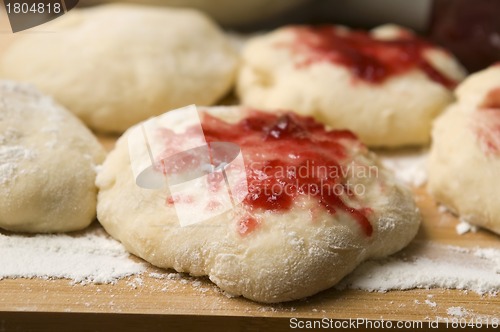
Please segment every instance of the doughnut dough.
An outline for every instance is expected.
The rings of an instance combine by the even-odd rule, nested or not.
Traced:
[[[83,229],[93,221],[95,216],[97,190],[95,186],[95,167],[104,161],[105,152],[91,132],[73,115],[30,86],[7,81],[0,81],[0,227],[11,231],[34,232],[63,232]]]
[[[339,165],[353,169],[374,167],[377,171],[369,176],[353,175],[348,171],[344,180],[367,191],[348,199],[345,192],[340,200],[347,202],[346,210],[339,209],[330,214],[316,196],[301,194],[288,201],[286,197],[273,195],[280,190],[268,192],[267,200],[262,199],[262,191],[252,189],[241,205],[204,222],[181,227],[166,189],[143,189],[137,185],[132,174],[128,143],[132,128],[119,139],[115,148],[108,156],[96,179],[99,190],[97,211],[98,219],[108,232],[132,253],[159,267],[170,268],[196,276],[207,276],[223,290],[232,295],[240,295],[256,301],[270,303],[288,301],[309,296],[334,285],[364,260],[391,254],[405,247],[416,234],[420,221],[420,216],[409,189],[396,182],[392,175],[380,167],[374,155],[355,139],[343,139],[321,146],[332,154],[345,152],[345,156],[340,158]],[[277,122],[279,130],[269,130],[270,135],[284,135],[284,139],[279,138],[271,145],[260,136],[260,145],[251,140],[256,138],[242,129],[225,126],[253,123],[258,133],[267,126],[255,121],[238,122],[254,112],[238,107],[213,107],[202,110],[205,136],[207,135],[206,122],[209,114],[221,123],[212,126],[212,135],[226,131],[231,138],[225,141],[239,142],[245,161],[249,185],[257,178],[265,182],[272,178],[260,174],[261,166],[284,161],[305,161],[314,149],[307,149],[307,154],[297,155],[292,147],[295,143],[285,138],[296,130],[294,123]],[[366,215],[372,234],[361,227],[353,211]],[[313,139],[320,147],[323,134],[313,133]],[[186,197],[187,204],[192,204],[198,197]],[[310,119],[318,131],[324,131],[323,127]],[[267,204],[276,208],[261,208]],[[271,113],[266,116],[276,118]]]
[[[434,197],[460,216],[464,220],[472,224],[483,227],[500,234],[500,206],[498,202],[500,183],[498,183],[500,176],[500,64],[472,75],[458,87],[456,93],[459,100],[447,109],[445,113],[436,120],[433,130],[433,142],[430,153],[428,189]]]
[[[428,44],[421,46],[424,42],[414,37],[411,32],[392,25],[386,25],[365,33],[337,26],[326,26],[315,29],[307,26],[284,27],[268,34],[251,39],[243,50],[243,63],[238,77],[237,90],[243,104],[257,108],[280,109],[291,109],[301,114],[311,116],[333,128],[347,128],[355,132],[365,144],[372,146],[394,147],[406,145],[421,145],[429,142],[432,121],[453,98],[450,88],[464,77],[464,70],[451,55],[438,48]],[[407,64],[399,61],[408,54],[412,55]],[[336,42],[324,32],[329,29],[334,33]]]
[[[60,18],[40,27],[41,32],[22,34],[6,52],[0,62],[0,77],[31,82],[44,92],[53,97],[95,130],[107,132],[122,132],[135,123],[178,107],[193,103],[212,104],[225,95],[233,84],[237,63],[237,56],[221,31],[204,15],[192,10],[155,8],[145,6],[112,4],[85,9],[74,9]]]

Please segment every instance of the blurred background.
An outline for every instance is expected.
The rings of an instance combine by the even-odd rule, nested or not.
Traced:
[[[340,24],[355,28],[369,29],[381,24],[394,23],[414,30],[420,34],[451,51],[471,73],[500,61],[500,0],[317,0],[79,0],[65,0],[66,8],[70,8],[77,4],[81,7],[113,2],[136,3],[148,5],[195,8],[208,14],[224,28],[230,31],[242,33],[260,32],[273,29],[288,24],[320,24],[327,23]],[[38,20],[47,20],[47,18],[33,17],[21,15],[15,19],[20,31],[35,26]],[[53,18],[60,16],[53,14]]]
[[[357,28],[368,28],[387,23],[395,23],[412,29],[450,50],[471,73],[500,60],[500,0],[419,0],[415,1],[401,0],[238,0],[134,0],[117,1],[93,0],[80,0],[80,6],[93,5],[105,2],[133,2],[145,4],[196,8],[207,13],[225,28],[241,32],[268,30],[287,24],[314,24],[329,23],[342,24]]]

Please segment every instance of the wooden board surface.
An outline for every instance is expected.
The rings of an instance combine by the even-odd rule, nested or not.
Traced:
[[[134,277],[126,278],[113,285],[73,285],[67,280],[44,280],[34,279],[0,280],[0,312],[49,312],[154,314],[181,317],[188,315],[215,317],[219,316],[252,317],[293,317],[316,318],[328,317],[338,319],[355,318],[405,320],[426,320],[438,317],[448,317],[447,309],[452,306],[462,306],[471,312],[480,316],[499,316],[500,297],[481,296],[471,292],[438,289],[424,290],[392,291],[385,293],[373,293],[355,290],[328,290],[303,301],[277,305],[263,305],[240,298],[228,298],[206,279],[184,278],[180,280],[169,280],[153,278],[148,274],[160,271],[150,266],[147,272],[138,279]],[[500,237],[486,231],[457,235],[455,229],[458,220],[452,215],[438,212],[435,203],[423,189],[415,189],[416,199],[424,217],[424,222],[416,239],[465,247],[500,247]],[[0,24],[0,50],[4,49],[11,38],[4,24]],[[102,137],[101,141],[109,150],[114,144],[115,137]],[[433,295],[432,299],[437,305],[432,307],[424,303],[428,295]],[[5,17],[0,14],[0,22],[5,23]]]
[[[448,317],[447,309],[452,306],[461,306],[478,316],[499,316],[500,297],[482,296],[471,292],[437,289],[425,290],[391,291],[384,293],[353,290],[327,290],[306,300],[276,305],[267,305],[256,303],[240,298],[229,298],[222,294],[209,280],[202,278],[160,279],[149,275],[163,271],[150,266],[142,276],[123,279],[114,285],[73,285],[67,280],[57,280],[21,279],[0,281],[0,311],[104,313],[221,316],[336,318],[336,319],[357,318],[403,320],[424,320],[439,317]],[[422,212],[424,220],[416,239],[450,245],[465,247],[489,247],[500,248],[500,237],[483,230],[458,236],[454,228],[458,222],[455,216],[448,213],[439,212],[435,203],[427,194],[424,189],[415,189],[416,200]],[[113,146],[115,137],[101,137],[101,142],[110,150]],[[437,304],[434,308],[424,302],[432,294],[432,300]]]

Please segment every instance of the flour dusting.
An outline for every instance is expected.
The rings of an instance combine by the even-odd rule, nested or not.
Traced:
[[[397,179],[407,184],[419,187],[425,184],[427,180],[427,174],[426,165],[428,153],[428,149],[408,149],[404,150],[389,151],[385,150],[376,151],[384,167],[392,171]]]
[[[0,145],[0,186],[14,180],[19,172],[19,164],[24,160],[32,160],[36,155],[32,150],[16,145]],[[0,139],[1,142],[4,137],[2,136]]]
[[[470,224],[466,221],[461,218],[459,223],[456,225],[455,229],[457,234],[462,235],[469,232],[477,232],[477,227],[473,225]]]
[[[451,316],[459,317],[463,317],[467,315],[467,311],[465,308],[457,306],[452,306],[447,309],[447,314]]]
[[[16,235],[0,235],[0,279],[31,278],[42,278],[46,279],[59,278],[66,278],[78,283],[113,283],[121,278],[142,273],[146,268],[145,264],[138,263],[129,258],[129,255],[121,244],[105,235],[103,230],[90,230],[79,236],[59,235],[38,235],[34,236]]]
[[[496,295],[500,287],[500,249],[494,248],[468,249],[459,247],[436,244],[422,241],[416,241],[399,253],[384,259],[368,261],[362,264],[339,284],[337,288],[349,288],[383,292],[391,290],[401,290],[418,288],[423,289],[437,288],[467,290],[473,291],[479,294],[485,294]]]

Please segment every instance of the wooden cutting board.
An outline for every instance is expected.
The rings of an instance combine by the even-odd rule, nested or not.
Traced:
[[[391,291],[384,293],[349,290],[340,291],[328,290],[306,300],[277,305],[265,305],[249,301],[242,298],[229,298],[222,294],[208,279],[184,277],[179,280],[158,279],[155,273],[164,271],[150,266],[143,275],[124,279],[113,285],[71,285],[68,280],[57,280],[21,279],[0,281],[0,311],[59,312],[100,313],[125,313],[144,314],[218,316],[282,317],[333,318],[337,319],[358,318],[402,320],[424,320],[439,317],[448,317],[447,309],[452,306],[461,306],[480,316],[499,316],[500,297],[481,296],[471,292],[437,289],[425,290]],[[491,247],[500,248],[500,238],[492,233],[483,230],[458,236],[455,230],[457,218],[450,214],[438,211],[435,203],[428,195],[424,189],[415,189],[415,197],[423,215],[423,223],[416,239],[464,247]],[[100,137],[101,141],[108,150],[114,146],[115,137]],[[435,307],[425,304],[428,295],[432,295],[432,302],[437,303]]]
[[[6,320],[1,319],[5,317],[20,324],[33,327],[37,319],[43,321],[57,313],[67,313],[57,318],[64,323],[75,325],[75,320],[84,325],[92,320],[94,316],[72,316],[68,313],[90,313],[113,314],[105,317],[112,317],[116,314],[142,314],[170,318],[166,322],[185,328],[189,326],[204,326],[208,329],[222,324],[229,329],[256,330],[265,325],[262,318],[273,318],[277,324],[274,328],[287,327],[289,317],[346,319],[353,318],[399,320],[433,320],[437,317],[449,317],[446,310],[452,306],[460,306],[479,316],[500,316],[500,298],[455,290],[434,289],[428,290],[391,291],[383,293],[349,290],[339,291],[331,289],[305,300],[279,305],[265,305],[238,298],[228,298],[206,279],[185,278],[174,280],[151,277],[150,273],[162,272],[152,266],[142,276],[126,278],[113,285],[73,285],[67,280],[50,280],[30,279],[0,280],[0,332],[4,330]],[[500,237],[484,230],[457,236],[455,229],[458,220],[452,215],[438,212],[435,202],[428,196],[424,189],[415,189],[416,199],[425,219],[416,239],[464,247],[500,247]],[[11,37],[5,25],[5,17],[0,12],[0,51],[5,49]],[[136,316],[121,315],[120,321],[124,330],[134,327],[140,319]],[[110,150],[114,144],[116,137],[101,137],[101,142]],[[15,312],[31,313],[30,320],[17,316]],[[430,294],[436,306],[424,304]],[[254,317],[250,321],[244,317]]]

